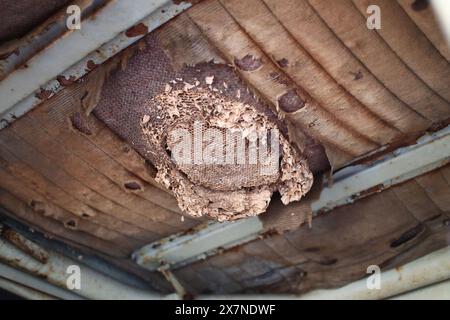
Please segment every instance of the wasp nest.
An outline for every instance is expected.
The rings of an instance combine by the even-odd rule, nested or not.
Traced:
[[[231,220],[258,215],[266,210],[271,199],[273,192],[278,191],[284,204],[300,200],[311,188],[313,178],[305,158],[288,141],[264,104],[253,97],[246,87],[230,78],[219,73],[210,72],[204,68],[196,73],[192,69],[185,78],[176,78],[166,84],[164,90],[152,98],[145,107],[148,112],[143,116],[141,124],[144,135],[154,150],[153,162],[158,171],[156,180],[172,191],[183,211],[195,217],[207,215],[220,221]]]

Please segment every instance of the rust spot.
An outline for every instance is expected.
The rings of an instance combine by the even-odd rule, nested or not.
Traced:
[[[87,67],[87,71],[90,71],[96,68],[97,66],[97,64],[92,60],[88,60],[86,65]]]
[[[31,200],[30,205],[31,209],[35,212],[41,214],[45,214],[46,210],[45,209],[45,203],[42,202],[37,200]]]
[[[148,32],[148,28],[145,24],[141,23],[138,24],[128,29],[125,33],[126,36],[129,37],[136,37],[142,35],[146,35]]]
[[[363,78],[363,74],[361,70],[356,71],[358,72],[348,72],[353,76],[353,80],[355,81],[359,80]]]
[[[128,182],[124,184],[125,188],[128,190],[134,191],[141,190],[142,188],[140,184],[138,182],[132,181],[133,182]]]
[[[29,255],[38,261],[44,264],[48,262],[48,253],[33,242],[29,240],[14,230],[8,228],[3,230],[1,234],[3,238],[4,238],[25,253]]]
[[[411,8],[415,11],[421,11],[427,9],[429,5],[429,0],[416,0],[411,4]]]
[[[244,71],[254,71],[258,69],[262,66],[262,62],[261,58],[255,58],[252,54],[248,54],[241,59],[239,59],[235,58],[234,61],[235,65],[240,69]]]
[[[72,115],[70,119],[72,127],[82,133],[86,135],[90,135],[93,133],[92,132],[89,127],[88,124],[86,124],[81,115],[79,112],[77,112]]]
[[[45,100],[49,98],[52,94],[52,91],[43,89],[41,87],[41,91],[40,92],[35,94],[35,95],[38,99]]]
[[[282,68],[284,68],[288,67],[289,63],[289,61],[285,58],[283,58],[277,61],[278,65]]]
[[[287,92],[281,96],[278,100],[278,104],[281,110],[290,113],[294,112],[304,107],[305,103],[299,96],[296,91],[296,90],[292,89]]]
[[[408,230],[404,233],[397,239],[393,240],[390,245],[391,249],[399,246],[411,240],[421,233],[425,228],[422,224],[418,224],[418,225],[409,230]]]
[[[75,76],[70,76],[68,79],[66,78],[62,75],[58,75],[56,79],[62,86],[68,86],[72,84],[76,79]]]
[[[428,129],[428,131],[433,132],[435,132],[440,130],[446,127],[450,124],[450,118],[448,118],[448,119],[438,122],[433,123]]]
[[[384,187],[385,188],[383,184],[379,184],[372,187],[361,192],[360,192],[358,196],[355,196],[355,198],[359,198],[363,197],[376,193],[383,191]]]

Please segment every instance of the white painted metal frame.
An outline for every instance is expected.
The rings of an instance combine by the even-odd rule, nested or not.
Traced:
[[[89,299],[103,299],[124,300],[128,299],[137,300],[162,299],[168,299],[179,298],[175,295],[164,295],[130,286],[113,279],[78,262],[61,255],[55,252],[47,251],[48,255],[48,259],[46,263],[39,262],[27,254],[23,252],[7,241],[0,239],[0,261],[10,264],[15,268],[0,264],[0,277],[11,279],[15,279],[19,284],[22,280],[23,285],[45,292],[54,296],[72,299],[77,296]],[[71,291],[67,288],[67,280],[72,273],[68,272],[68,266],[79,266],[81,277],[81,288]],[[36,278],[46,278],[46,284],[45,288],[42,283],[36,280]],[[17,268],[23,270],[29,273],[29,277],[24,277]]]
[[[449,280],[431,285],[425,286],[409,292],[390,298],[392,300],[450,300],[450,280]]]
[[[30,300],[54,300],[57,298],[52,296],[34,289],[27,287],[13,281],[0,277],[0,288],[16,295],[23,298]]]
[[[29,60],[36,54],[50,45],[56,40],[71,31],[67,29],[66,24],[67,15],[66,10],[66,6],[43,23],[21,38],[12,42],[0,44],[0,52],[8,56],[0,61],[0,79],[2,80],[9,74],[13,72]],[[88,17],[103,6],[107,0],[73,0],[71,4],[79,7],[82,19]]]
[[[49,283],[41,278],[36,277],[30,274],[13,267],[7,264],[0,263],[0,287],[6,290],[19,295],[22,297],[27,298],[41,299],[41,297],[31,297],[28,295],[36,292],[60,299],[69,300],[79,300],[83,299],[81,296]],[[21,292],[24,288],[29,288],[32,292]]]
[[[75,30],[56,40],[51,45],[34,56],[27,64],[28,68],[20,68],[11,73],[4,79],[0,83],[0,130],[42,102],[36,95],[42,90],[46,90],[56,94],[61,88],[61,84],[55,79],[59,75],[64,75],[67,79],[73,76],[75,80],[80,78],[88,72],[86,65],[89,60],[96,64],[100,64],[105,61],[144,36],[129,37],[125,35],[127,29],[139,23],[145,24],[150,32],[192,5],[185,2],[175,4],[169,0],[140,0],[128,1],[122,0],[120,1],[113,1],[101,9],[101,13],[96,15],[95,19],[88,19],[83,22],[80,30]]]
[[[332,188],[327,187],[322,190],[319,200],[312,203],[313,213],[330,210],[338,206],[353,202],[354,200],[367,195],[367,190],[376,187],[376,192],[384,189],[440,167],[450,162],[450,126],[433,134],[428,134],[417,141],[414,145],[399,149],[370,166],[357,166],[348,168],[336,174]],[[156,270],[161,267],[170,268],[176,268],[217,253],[222,250],[244,243],[257,238],[263,230],[263,225],[258,217],[248,219],[222,223],[215,222],[206,224],[203,228],[198,228],[196,232],[185,234],[181,233],[145,246],[134,253],[133,258],[138,264],[150,270]]]

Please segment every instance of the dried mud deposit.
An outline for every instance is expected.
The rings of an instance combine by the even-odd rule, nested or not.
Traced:
[[[196,217],[207,215],[220,221],[233,220],[257,215],[266,211],[273,193],[278,191],[284,204],[300,200],[311,188],[313,177],[306,160],[300,152],[290,144],[280,129],[278,120],[265,104],[254,97],[243,84],[229,77],[232,73],[228,66],[208,64],[187,68],[181,76],[167,82],[161,92],[148,101],[144,107],[145,113],[141,120],[141,128],[147,141],[152,147],[152,161],[158,171],[156,180],[173,192],[182,211]],[[244,150],[245,160],[237,160],[239,147]],[[255,161],[250,161],[250,154],[254,156]],[[203,160],[208,155],[209,163]],[[266,157],[262,158],[263,150]]]

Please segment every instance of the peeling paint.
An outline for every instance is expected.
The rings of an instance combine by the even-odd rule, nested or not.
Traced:
[[[38,99],[42,100],[46,100],[47,99],[51,96],[52,96],[53,92],[51,90],[41,89],[40,92],[36,93],[36,95],[35,95]]]
[[[48,253],[43,249],[17,232],[9,228],[4,228],[0,233],[2,237],[11,243],[23,252],[29,255],[38,261],[44,264],[48,262]]]
[[[56,79],[62,86],[68,86],[75,82],[76,78],[75,76],[71,76],[68,78],[62,75],[58,75]]]

